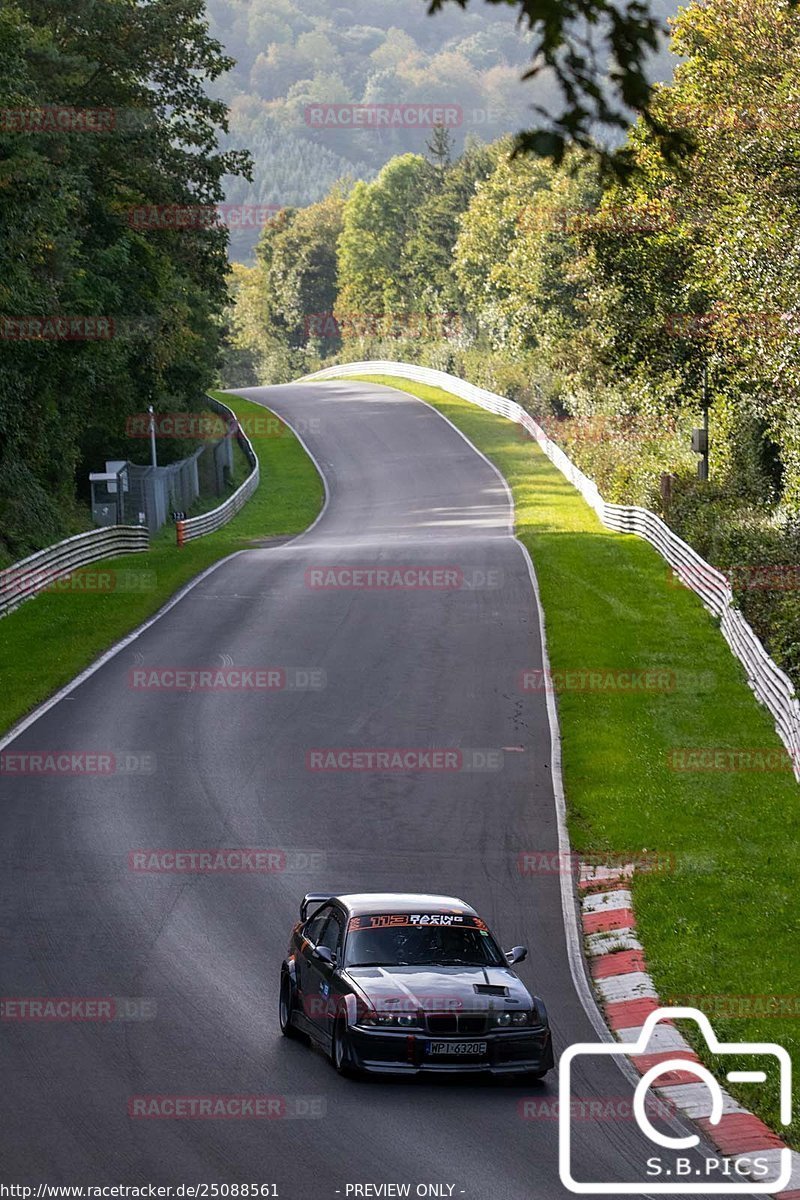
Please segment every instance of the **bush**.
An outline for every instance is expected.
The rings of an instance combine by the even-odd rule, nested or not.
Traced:
[[[680,480],[668,515],[670,525],[705,558],[729,577],[736,603],[770,654],[800,689],[800,519],[741,501],[718,485],[702,484],[695,480]]]

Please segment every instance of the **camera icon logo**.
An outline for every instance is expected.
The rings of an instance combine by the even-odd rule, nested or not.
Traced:
[[[765,1083],[768,1076],[763,1068],[765,1058],[777,1061],[779,1072],[779,1108],[781,1124],[788,1125],[791,1120],[791,1059],[785,1048],[775,1043],[719,1042],[706,1015],[692,1007],[662,1007],[648,1015],[635,1043],[610,1042],[573,1044],[561,1055],[559,1073],[559,1171],[562,1185],[571,1193],[591,1195],[771,1195],[786,1189],[792,1175],[792,1153],[785,1147],[779,1153],[779,1177],[757,1183],[749,1176],[738,1181],[715,1181],[695,1170],[662,1172],[682,1177],[660,1182],[651,1176],[640,1181],[578,1181],[573,1177],[571,1111],[573,1060],[642,1055],[652,1051],[653,1034],[659,1022],[689,1019],[696,1022],[711,1052],[718,1055],[749,1056],[757,1058],[753,1070],[731,1070],[725,1074],[730,1082]],[[646,1110],[648,1091],[661,1076],[673,1070],[692,1074],[709,1089],[711,1101],[710,1124],[718,1125],[723,1114],[724,1098],[719,1082],[702,1064],[679,1057],[676,1049],[676,1056],[657,1063],[643,1074],[634,1091],[632,1110],[637,1125],[650,1143],[668,1152],[683,1151],[698,1147],[700,1140],[697,1135],[675,1136],[661,1132],[654,1127]],[[706,1160],[717,1165],[726,1160],[721,1156],[720,1160]],[[759,1152],[746,1156],[755,1162]]]

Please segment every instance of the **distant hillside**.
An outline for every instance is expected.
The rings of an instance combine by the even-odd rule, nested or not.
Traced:
[[[346,5],[323,0],[207,0],[211,32],[237,60],[236,68],[219,83],[218,93],[231,106],[231,146],[249,147],[256,161],[254,184],[233,180],[227,198],[236,203],[302,205],[321,199],[336,180],[344,176],[369,179],[393,156],[406,151],[424,152],[428,127],[351,128],[342,124],[352,118],[348,105],[446,105],[457,152],[470,134],[488,141],[532,124],[531,104],[555,101],[545,80],[520,84],[520,77],[530,60],[532,38],[516,26],[515,8],[473,3],[466,12],[454,5],[431,18],[423,0],[351,0]],[[250,257],[258,230],[233,231],[230,256],[241,261]],[[670,0],[656,0],[655,10],[665,15],[676,7]],[[665,62],[656,62],[653,74],[664,75]],[[406,115],[394,118],[405,123],[412,118]],[[314,122],[322,111],[325,124]]]

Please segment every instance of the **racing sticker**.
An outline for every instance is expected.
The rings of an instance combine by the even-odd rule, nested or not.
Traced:
[[[410,914],[399,914],[395,913],[351,917],[349,922],[348,932],[397,927],[450,927],[469,928],[487,931],[488,927],[478,916],[448,913]]]

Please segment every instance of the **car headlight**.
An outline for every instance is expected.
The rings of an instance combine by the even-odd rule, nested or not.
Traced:
[[[418,1025],[417,1015],[410,1013],[390,1013],[373,1011],[365,1013],[360,1022],[363,1025],[382,1027],[405,1028],[414,1027]]]
[[[505,1011],[494,1014],[494,1024],[499,1027],[516,1027],[527,1026],[531,1024],[531,1012],[528,1010],[518,1010],[516,1011]]]

